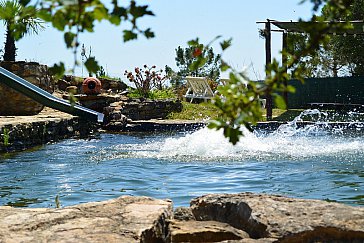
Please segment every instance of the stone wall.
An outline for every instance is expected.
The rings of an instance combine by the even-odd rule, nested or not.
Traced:
[[[131,99],[125,98],[124,100],[112,103],[107,107],[104,108],[105,122],[104,128],[108,130],[117,131],[123,131],[128,123],[129,123],[133,120],[137,121],[138,120],[165,119],[169,113],[174,112],[178,112],[182,111],[182,104],[180,100],[172,99],[160,100],[138,99]]]
[[[0,152],[19,151],[39,145],[45,144],[49,142],[54,142],[62,139],[74,137],[80,138],[87,137],[93,134],[97,134],[97,129],[96,124],[81,120],[77,117],[73,117],[71,118],[63,118],[45,119],[38,121],[25,123],[27,122],[15,124],[8,124],[0,126]]]
[[[37,114],[43,109],[43,105],[12,89],[3,84],[0,83],[0,115],[32,115]],[[1,62],[0,66],[25,79],[31,83],[51,93],[53,92],[54,88],[54,82],[52,78],[49,74],[48,69],[46,65],[42,65],[38,63],[32,62]]]
[[[140,99],[130,99],[119,104],[121,113],[127,117],[132,120],[138,120],[161,119],[165,119],[169,113],[174,112],[182,112],[182,104],[179,100],[171,99],[160,100]],[[118,106],[113,106],[116,107]]]

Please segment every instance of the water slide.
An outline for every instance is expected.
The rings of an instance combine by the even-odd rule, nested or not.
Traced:
[[[98,122],[103,122],[104,115],[103,114],[81,106],[79,105],[72,105],[66,100],[61,99],[54,96],[42,89],[32,84],[24,79],[1,67],[0,68],[0,82],[17,91],[38,102],[48,107],[61,111],[93,121]]]

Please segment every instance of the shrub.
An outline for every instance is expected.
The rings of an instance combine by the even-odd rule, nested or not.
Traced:
[[[166,77],[167,76],[163,75],[163,70],[156,70],[156,66],[149,67],[146,65],[144,65],[144,69],[137,67],[135,68],[134,73],[129,71],[125,70],[124,74],[128,79],[131,82],[135,84],[136,88],[141,96],[145,98],[148,98],[149,94],[153,89],[157,89],[162,90],[163,88],[163,82],[165,81]]]
[[[152,90],[148,92],[147,96],[145,96],[137,89],[129,89],[129,92],[128,97],[133,98],[144,98],[157,99],[161,99],[176,98],[176,96],[174,92],[171,88],[164,88],[166,89],[157,90],[159,89]]]

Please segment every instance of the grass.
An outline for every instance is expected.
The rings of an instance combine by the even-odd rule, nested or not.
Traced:
[[[277,109],[273,109],[272,112],[273,121],[290,121],[294,119],[296,117],[301,114],[302,111],[305,111],[302,109],[293,109],[287,110]],[[263,113],[262,121],[266,121],[266,110],[264,110]]]
[[[178,113],[171,113],[168,117],[168,119],[192,120],[210,120],[218,118],[218,109],[210,102],[204,102],[196,104],[197,103],[191,103],[184,101],[182,101],[183,108],[182,112]],[[273,109],[273,120],[280,121],[288,121],[292,120],[304,110],[289,110],[289,111],[277,109]],[[266,121],[265,110],[260,121]]]
[[[169,119],[194,120],[208,120],[217,118],[218,110],[211,102],[205,102],[197,104],[182,101],[183,107],[182,112],[178,113],[171,113],[168,118]],[[364,121],[364,114],[352,114],[345,112],[339,112],[331,110],[323,111],[328,116],[324,116],[322,112],[321,121],[330,121],[334,122],[349,121]],[[302,113],[305,109],[293,109],[287,110],[277,109],[273,109],[272,113],[273,117],[272,121],[280,121],[284,122],[291,121]],[[318,116],[304,116],[301,118],[305,121],[317,121]],[[264,109],[261,121],[266,121],[266,112]]]
[[[183,108],[182,112],[176,113],[171,113],[168,117],[168,119],[192,120],[206,120],[215,119],[217,118],[218,110],[211,102],[205,102],[197,104],[184,101],[182,101]]]

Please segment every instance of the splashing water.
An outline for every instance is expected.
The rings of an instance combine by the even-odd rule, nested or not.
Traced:
[[[129,146],[121,145],[115,151],[124,151],[119,155],[123,156],[145,158],[152,158],[168,160],[185,161],[242,161],[246,160],[269,161],[273,161],[285,159],[294,160],[299,160],[313,158],[321,156],[329,160],[333,157],[340,158],[346,160],[358,154],[363,154],[364,146],[362,139],[355,137],[342,137],[340,129],[333,130],[328,130],[326,121],[327,113],[320,112],[319,110],[306,110],[292,121],[280,126],[277,130],[272,133],[268,133],[256,131],[252,133],[245,129],[242,130],[244,135],[235,146],[229,143],[221,131],[212,130],[207,128],[203,128],[197,131],[178,137],[170,137],[157,140],[140,145],[133,144]],[[318,121],[314,123],[299,127],[297,122],[301,122],[304,116],[314,116]]]

